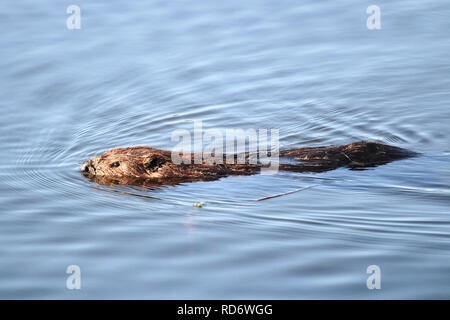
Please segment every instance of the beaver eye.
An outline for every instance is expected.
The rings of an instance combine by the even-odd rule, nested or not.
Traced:
[[[111,169],[112,168],[115,168],[120,166],[120,163],[117,161],[110,164]]]

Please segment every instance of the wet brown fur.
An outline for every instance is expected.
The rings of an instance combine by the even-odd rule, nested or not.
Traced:
[[[231,175],[250,175],[259,173],[264,166],[260,163],[251,165],[249,154],[243,154],[244,164],[235,163],[231,164],[227,163],[225,154],[223,160],[223,164],[211,164],[204,160],[199,164],[194,163],[195,154],[178,154],[191,160],[191,164],[175,164],[172,160],[172,151],[162,150],[149,147],[133,147],[112,149],[83,163],[81,169],[83,174],[98,183],[108,185],[140,185],[144,186],[173,185],[183,182],[208,181]],[[361,168],[376,166],[400,159],[413,156],[414,153],[404,149],[379,143],[362,141],[340,146],[303,148],[280,151],[280,159],[279,170],[298,172],[322,172],[332,170],[340,167]]]

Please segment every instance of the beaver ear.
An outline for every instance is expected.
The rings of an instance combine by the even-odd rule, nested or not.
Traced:
[[[153,157],[148,158],[146,162],[144,164],[145,169],[151,172],[155,172],[156,171],[166,162],[165,159],[155,156],[151,156]]]

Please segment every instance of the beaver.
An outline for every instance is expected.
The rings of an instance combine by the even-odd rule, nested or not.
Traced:
[[[236,160],[238,156],[243,156],[244,161],[240,163],[227,163],[226,159],[227,155],[223,155],[223,163],[213,163],[203,160],[199,163],[192,161],[178,164],[172,161],[172,152],[144,146],[120,148],[110,150],[83,163],[80,168],[83,175],[95,182],[106,185],[124,185],[147,186],[174,185],[184,182],[209,181],[232,175],[250,175],[258,173],[267,166],[260,161],[256,162],[250,161],[252,155],[248,153],[233,155]],[[361,141],[339,146],[333,146],[302,148],[279,151],[280,162],[277,169],[284,171],[299,172],[323,172],[346,166],[351,169],[361,169],[385,164],[393,161],[413,156],[417,153],[397,147],[370,141]],[[181,158],[193,160],[200,154],[192,153],[186,154],[182,153],[177,153]]]

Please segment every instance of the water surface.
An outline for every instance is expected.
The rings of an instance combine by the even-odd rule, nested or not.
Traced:
[[[366,30],[366,8],[373,3],[366,1],[325,2],[309,1],[149,1],[134,3],[123,1],[76,1],[83,13],[81,30],[66,29],[66,7],[74,3],[67,1],[7,1],[0,17],[0,150],[0,298],[285,298],[289,299],[320,298],[396,299],[401,298],[450,298],[450,169],[449,124],[450,115],[449,4],[444,1],[381,2],[382,30]],[[268,176],[231,177],[215,181],[184,184],[152,190],[137,187],[96,185],[81,175],[78,168],[85,159],[114,147],[144,145],[172,149],[171,133],[178,128],[192,130],[194,120],[203,120],[203,128],[279,128],[281,148],[342,144],[366,138],[421,152],[421,156],[362,171],[338,170],[317,174],[284,173]],[[66,290],[66,267],[78,264],[82,272],[82,290]],[[366,267],[375,264],[382,270],[382,290],[366,289]],[[260,202],[255,199],[313,185],[304,191]],[[193,202],[205,201],[203,209],[194,207]]]

